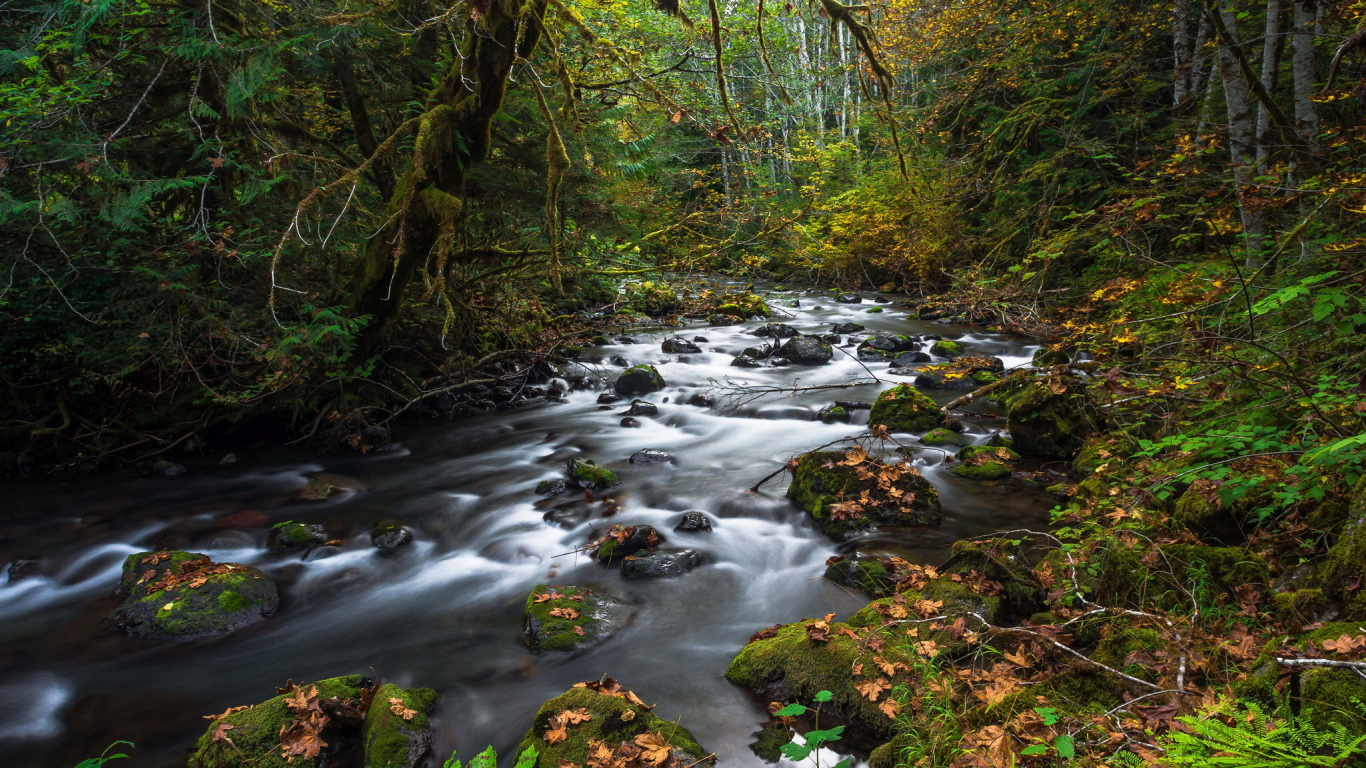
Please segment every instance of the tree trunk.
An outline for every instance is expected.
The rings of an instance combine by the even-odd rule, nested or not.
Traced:
[[[1239,201],[1247,268],[1255,271],[1261,268],[1266,225],[1265,212],[1248,203],[1247,197],[1253,190],[1257,146],[1254,115],[1248,85],[1241,72],[1235,51],[1220,37],[1218,63],[1227,108],[1229,145],[1234,179]],[[1234,45],[1238,44],[1238,16],[1236,8],[1218,10]]]
[[[337,62],[335,69],[341,88],[342,94],[352,121],[353,130],[358,147],[365,158],[371,157],[379,146],[375,137],[367,108],[350,60],[342,60]],[[373,167],[373,178],[383,198],[388,199],[392,197],[394,184],[391,171],[383,160],[378,160]]]
[[[1190,0],[1175,0],[1174,9],[1173,43],[1174,53],[1173,80],[1173,101],[1176,106],[1184,103],[1192,87],[1192,62],[1196,51],[1191,47],[1190,32]]]
[[[1319,125],[1316,105],[1310,98],[1316,78],[1314,35],[1317,18],[1316,0],[1293,0],[1292,63],[1294,113],[1296,133],[1308,144],[1312,145],[1319,132]]]
[[[463,211],[462,188],[467,167],[487,157],[492,119],[501,107],[513,63],[530,55],[540,39],[547,0],[493,0],[482,19],[466,22],[468,54],[456,59],[428,100],[425,111],[419,118],[411,162],[400,178],[386,210],[387,223],[371,240],[349,285],[349,316],[370,316],[351,358],[356,363],[367,359],[402,306],[405,291],[417,268],[432,256],[443,263],[451,254],[456,223]]]
[[[1266,92],[1274,97],[1278,79],[1278,72],[1284,41],[1283,28],[1285,16],[1281,0],[1267,0],[1264,38],[1260,74],[1260,80]],[[1257,142],[1257,167],[1259,173],[1265,173],[1268,167],[1269,155],[1269,147],[1272,142],[1272,118],[1265,104],[1258,104],[1256,132]]]

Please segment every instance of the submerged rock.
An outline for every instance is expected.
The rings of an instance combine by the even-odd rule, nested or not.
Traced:
[[[532,590],[525,603],[525,636],[528,646],[535,651],[556,651],[573,650],[604,639],[619,629],[630,615],[630,608],[620,600],[581,586],[553,586],[542,584]]]
[[[666,452],[655,449],[643,449],[635,453],[630,457],[629,462],[634,465],[642,465],[666,463],[670,463],[674,461],[673,457]]]
[[[133,635],[148,637],[185,638],[226,633],[265,619],[277,610],[279,599],[275,581],[258,569],[241,564],[213,563],[206,555],[179,551],[134,553],[124,561],[120,589],[126,598],[110,617],[114,625]]]
[[[618,482],[617,476],[610,470],[585,457],[577,456],[570,458],[567,463],[568,482],[583,490],[603,490],[610,487]]]
[[[924,352],[920,351],[905,351],[895,356],[891,361],[894,366],[904,367],[922,364],[931,362],[932,358]]]
[[[672,338],[665,340],[662,344],[662,351],[671,354],[693,354],[702,352],[701,348],[689,341],[682,339]]]
[[[267,547],[274,551],[282,551],[295,548],[302,548],[325,543],[329,539],[325,526],[317,523],[307,523],[292,521],[284,521],[273,526],[267,538]]]
[[[898,385],[881,393],[873,404],[869,419],[869,424],[882,424],[893,430],[904,431],[929,430],[942,423],[946,416],[935,402],[912,386],[905,384]]]
[[[687,399],[688,404],[699,407],[712,407],[715,403],[715,398],[709,394],[701,393],[694,393]]]
[[[609,678],[580,684],[565,693],[547,701],[540,707],[516,753],[521,755],[534,748],[538,758],[531,768],[559,768],[570,765],[586,765],[593,759],[595,765],[637,765],[632,760],[641,754],[641,743],[659,745],[668,752],[659,763],[684,768],[710,768],[716,761],[684,726],[658,718],[650,711],[653,707]],[[564,712],[581,713],[576,722],[568,723],[560,719]],[[557,732],[553,743],[545,737],[552,731]]]
[[[684,513],[679,523],[674,529],[675,531],[690,532],[710,532],[712,528],[710,520],[701,512],[695,511],[689,511]]]
[[[568,491],[567,482],[562,479],[540,481],[535,488],[535,493],[539,495],[550,497],[562,494]]]
[[[638,419],[631,417],[626,417],[620,420],[620,426],[627,428],[637,428],[641,427],[641,423]]]
[[[628,416],[638,416],[653,417],[659,415],[659,409],[656,404],[648,401],[640,400],[634,400],[628,410],[623,413]]]
[[[660,549],[641,554],[628,556],[623,559],[621,570],[623,577],[632,579],[655,578],[667,578],[682,575],[702,564],[702,556],[695,551],[688,549]]]
[[[817,419],[822,422],[827,424],[840,423],[849,423],[851,420],[851,415],[848,409],[839,405],[832,404],[824,407],[817,414]]]
[[[402,523],[392,520],[382,520],[374,525],[370,533],[372,546],[382,553],[393,553],[401,547],[411,544],[413,540],[413,535]]]
[[[610,529],[600,538],[588,544],[587,548],[596,559],[603,562],[609,562],[617,558],[656,548],[665,540],[654,527],[645,525],[627,526],[617,525]]]
[[[731,367],[754,368],[762,367],[760,361],[746,355],[742,354],[734,358],[731,363]]]
[[[942,518],[938,495],[934,488],[908,464],[886,465],[879,459],[852,451],[848,454],[830,451],[818,451],[803,455],[798,460],[786,495],[809,514],[826,535],[839,538],[877,524],[910,525],[939,524]],[[868,470],[882,477],[860,478],[859,469]],[[888,494],[887,489],[895,489],[896,495]]]
[[[620,374],[613,387],[616,393],[625,397],[634,397],[658,391],[666,387],[666,382],[653,365],[639,365],[628,369]]]
[[[808,336],[799,336],[791,339],[776,351],[776,355],[796,363],[806,365],[817,365],[829,362],[833,356],[833,349],[829,344],[816,337]]]
[[[850,334],[864,331],[866,329],[862,324],[854,322],[836,323],[832,325],[832,332],[836,334]]]
[[[845,293],[837,296],[835,300],[839,303],[848,304],[859,304],[863,301],[862,297],[857,294],[849,293]]]

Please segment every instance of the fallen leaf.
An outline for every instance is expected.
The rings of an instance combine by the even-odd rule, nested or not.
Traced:
[[[579,636],[584,636],[586,635],[585,631],[583,627],[579,625],[575,625],[570,629],[573,633]]]
[[[564,721],[567,726],[574,725],[591,720],[591,715],[586,708],[579,708],[572,710],[565,710],[559,713],[559,717]]]
[[[417,711],[407,707],[403,699],[395,697],[388,699],[391,711],[396,715],[407,721],[411,721],[418,713]]]
[[[659,732],[638,734],[634,739],[634,743],[643,749],[641,756],[644,761],[654,765],[661,765],[669,759],[671,750],[667,742]]]
[[[890,719],[895,719],[901,710],[901,706],[899,702],[889,697],[884,699],[882,703],[878,705],[878,709],[884,713]]]
[[[237,712],[251,709],[252,705],[247,705],[245,706],[231,707],[227,709],[222,713],[215,715],[204,716],[204,719],[208,719],[212,721],[217,721]]]
[[[581,614],[575,609],[565,607],[553,609],[548,613],[551,617],[568,619],[570,620],[577,619]]]

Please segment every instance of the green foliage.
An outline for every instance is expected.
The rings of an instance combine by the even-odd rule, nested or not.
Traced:
[[[781,754],[794,762],[802,762],[815,753],[817,768],[820,764],[819,750],[821,746],[841,739],[845,726],[837,726],[830,729],[820,730],[819,725],[820,711],[819,707],[809,709],[799,703],[794,703],[781,708],[775,715],[781,717],[800,717],[809,711],[814,712],[814,727],[802,735],[803,743],[798,744],[795,739],[780,747]],[[830,691],[822,690],[813,695],[812,702],[818,704],[832,701],[833,695]],[[851,758],[844,758],[830,768],[850,768]]]
[[[1298,768],[1302,766],[1340,766],[1365,752],[1366,735],[1355,735],[1339,724],[1316,721],[1311,707],[1296,715],[1283,700],[1269,713],[1257,702],[1236,700],[1224,697],[1215,709],[1200,717],[1184,716],[1179,718],[1190,733],[1173,732],[1164,739],[1164,763],[1173,766],[1218,766],[1226,768]]]
[[[461,760],[457,759],[458,752],[452,752],[451,756],[443,763],[443,768],[497,768],[497,756],[494,747],[490,746],[470,760],[467,766],[463,765]],[[538,756],[535,746],[529,746],[520,753],[513,768],[533,768],[536,763]]]
[[[132,742],[124,741],[116,741],[105,749],[101,756],[84,760],[77,764],[74,768],[102,768],[107,763],[113,760],[128,757],[125,753],[108,754],[113,749],[122,745],[126,745],[131,748],[135,746]]]

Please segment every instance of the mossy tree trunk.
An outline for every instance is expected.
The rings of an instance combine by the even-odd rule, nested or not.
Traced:
[[[466,23],[466,55],[453,61],[441,83],[430,95],[426,111],[418,118],[411,160],[398,181],[386,210],[386,224],[371,240],[349,285],[349,315],[372,318],[361,334],[351,359],[361,361],[369,356],[402,306],[404,293],[416,270],[430,258],[444,266],[455,248],[455,225],[463,212],[463,188],[466,170],[488,156],[491,122],[502,105],[512,66],[532,53],[541,36],[547,0],[493,0],[485,14]]]

